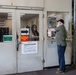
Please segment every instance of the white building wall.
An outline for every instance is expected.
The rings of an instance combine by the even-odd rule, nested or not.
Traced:
[[[26,6],[39,7],[43,7],[43,0],[0,0],[0,5],[9,5],[22,6]]]
[[[68,11],[66,12],[71,11],[72,5],[72,0],[0,0],[0,5],[9,5],[22,6],[26,6],[39,7],[44,7],[45,5],[45,10],[50,11],[50,10],[53,11]]]
[[[11,4],[11,0],[0,0],[0,5],[10,5]]]
[[[72,0],[45,0],[45,10],[50,11],[50,10],[53,11],[61,11],[59,12],[64,11],[68,11],[66,12],[71,11],[72,7]]]

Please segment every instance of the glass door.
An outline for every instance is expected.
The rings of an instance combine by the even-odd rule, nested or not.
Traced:
[[[17,34],[19,43],[18,48],[18,72],[26,72],[31,71],[42,70],[43,68],[43,58],[42,51],[43,47],[42,42],[43,42],[42,37],[43,37],[42,30],[43,32],[42,25],[42,11],[38,11],[24,10],[17,10]]]
[[[57,49],[57,45],[55,39],[55,33],[54,29],[56,28],[57,24],[57,20],[62,19],[64,19],[65,23],[64,25],[66,29],[67,33],[67,40],[66,38],[67,42],[67,47],[65,53],[65,63],[67,64],[71,64],[71,59],[72,53],[71,55],[72,50],[71,43],[72,38],[71,37],[71,32],[70,34],[71,30],[71,25],[69,23],[69,15],[70,17],[69,13],[63,12],[65,13],[57,12],[46,12],[45,16],[46,15],[45,19],[47,19],[47,21],[45,20],[44,24],[45,22],[44,29],[44,33],[47,33],[45,34],[44,35],[45,38],[44,43],[44,58],[45,60],[44,67],[58,66],[58,60]]]
[[[8,74],[15,73],[16,73],[16,41],[15,43],[16,39],[16,33],[15,18],[15,10],[7,9],[0,9],[0,75]]]

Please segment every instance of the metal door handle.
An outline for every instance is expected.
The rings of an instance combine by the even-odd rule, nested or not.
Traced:
[[[19,36],[17,34],[16,39],[16,44],[17,52],[19,49],[19,45],[22,43],[18,40]]]
[[[17,38],[17,52],[19,50],[19,46],[21,43]]]
[[[17,38],[17,52],[19,48],[19,42]]]

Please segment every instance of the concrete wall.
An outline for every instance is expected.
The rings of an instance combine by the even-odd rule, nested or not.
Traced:
[[[54,11],[68,11],[66,12],[71,11],[72,7],[72,0],[45,0],[45,8],[47,11],[51,11],[49,10]]]
[[[26,6],[39,7],[44,7],[45,5],[45,10],[50,11],[50,10],[53,11],[67,11],[67,12],[72,10],[72,0],[0,0],[0,5],[9,5],[22,6]]]
[[[26,6],[39,7],[43,7],[43,0],[0,0],[0,5],[9,5],[22,6]]]

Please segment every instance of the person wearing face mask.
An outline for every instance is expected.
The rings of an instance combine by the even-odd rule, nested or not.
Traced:
[[[67,38],[66,30],[64,25],[64,21],[65,20],[61,19],[57,21],[57,26],[55,30],[56,30],[56,36],[55,34],[56,38],[57,47],[58,55],[59,63],[59,67],[56,73],[56,74],[60,74],[65,72],[65,57],[64,57],[66,46],[66,36]]]

